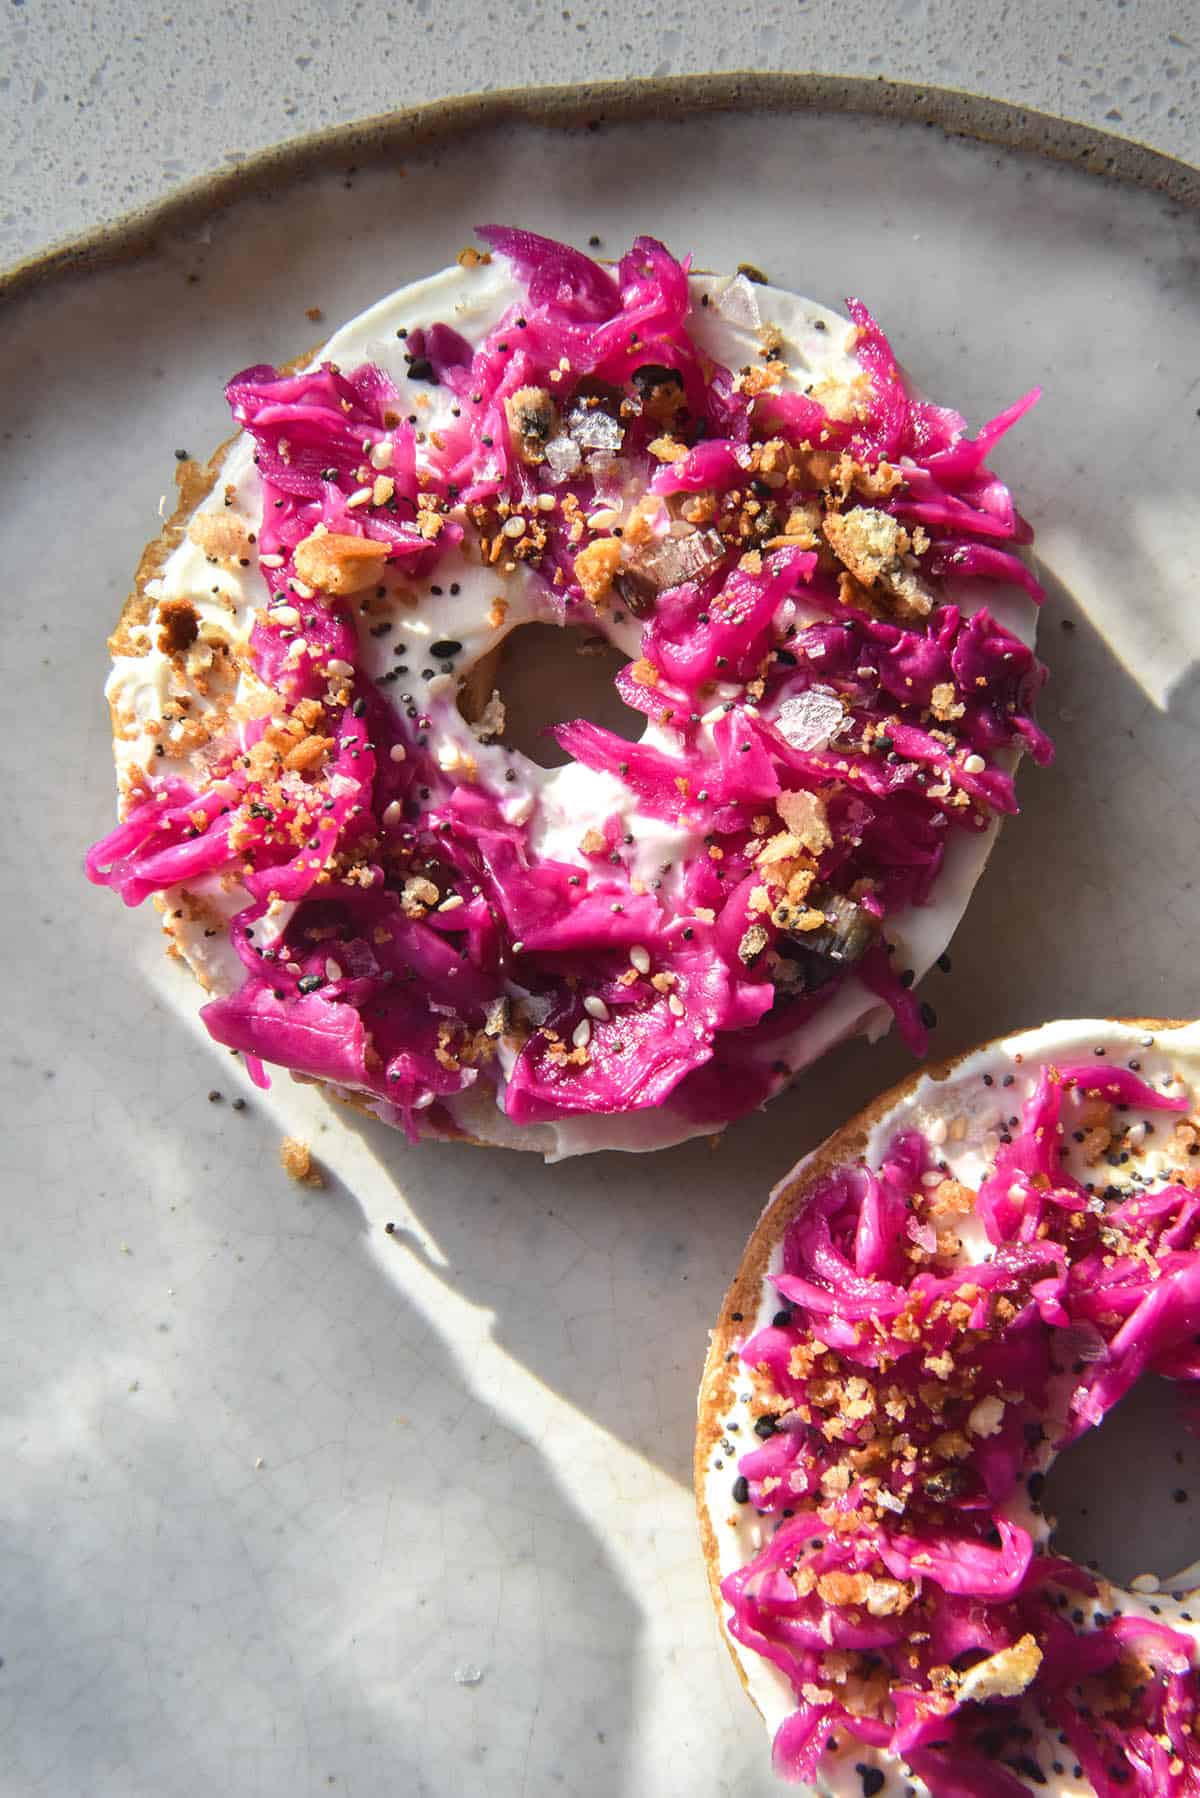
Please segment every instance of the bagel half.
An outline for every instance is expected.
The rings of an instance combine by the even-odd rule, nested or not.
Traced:
[[[180,504],[141,558],[134,588],[110,642],[115,665],[107,687],[123,809],[133,803],[165,768],[202,784],[225,709],[254,686],[244,673],[250,634],[269,602],[269,582],[255,559],[210,553],[229,524],[254,534],[263,516],[251,439],[244,435],[222,446],[204,467],[187,462],[179,472]],[[526,801],[533,815],[537,854],[577,861],[580,839],[623,804],[612,776],[578,764],[545,769],[519,753],[480,743],[476,730],[501,642],[525,622],[545,617],[545,600],[524,565],[485,567],[452,557],[423,580],[439,597],[421,591],[399,623],[421,661],[440,638],[457,643],[458,708],[445,708],[438,724],[447,751],[507,779],[501,793]],[[762,357],[768,339],[782,371],[779,392],[843,390],[864,374],[849,320],[779,289],[694,274],[689,329],[706,355],[733,368]],[[471,346],[479,344],[526,292],[509,261],[466,255],[460,265],[395,293],[347,325],[298,366],[373,364],[385,370],[415,419],[428,413],[430,388],[404,350],[406,333],[446,322]],[[506,1066],[441,1100],[423,1133],[535,1150],[552,1159],[602,1148],[647,1150],[719,1129],[726,1116],[674,1110],[670,1101],[514,1123],[505,1110]],[[247,902],[244,888],[224,874],[171,886],[156,897],[172,951],[186,963],[211,999],[231,995],[245,976],[229,938],[229,922]],[[930,902],[890,915],[887,928],[900,967],[919,980],[951,938],[996,837],[995,815],[983,829],[952,833]],[[851,973],[813,1016],[747,1058],[762,1093],[778,1090],[833,1044],[857,1033],[878,1036],[892,1019],[878,995]],[[949,571],[940,579],[941,595],[968,615],[986,604],[999,623],[1028,646],[1033,643],[1036,609],[1018,587],[964,578]],[[626,801],[634,874],[651,885],[661,863],[705,854],[698,831],[645,816]],[[242,669],[232,689],[190,662],[203,654],[205,632],[218,633]],[[598,628],[631,660],[640,654],[641,627],[631,615],[608,615]],[[395,675],[386,639],[377,646],[363,633],[363,672],[378,684]],[[200,640],[182,659],[170,636],[171,615],[183,606],[199,620]],[[329,1077],[322,1082],[337,1096],[394,1121],[386,1100]],[[995,755],[995,768],[1011,774],[1017,750],[1003,747]],[[547,714],[567,709],[570,697],[547,693]],[[652,723],[643,741],[661,742]]]
[[[786,1523],[779,1512],[782,1490],[773,1492],[768,1510],[758,1510],[738,1468],[778,1432],[774,1420],[797,1400],[780,1394],[764,1362],[752,1369],[742,1358],[743,1348],[789,1309],[773,1279],[781,1276],[787,1234],[841,1170],[879,1169],[885,1149],[903,1132],[921,1132],[939,1177],[955,1179],[973,1196],[1007,1137],[1019,1137],[1025,1106],[1042,1074],[1075,1067],[1093,1071],[1098,1093],[1108,1069],[1168,1091],[1176,1109],[1146,1108],[1135,1101],[1103,1118],[1105,1100],[1087,1096],[1084,1084],[1064,1087],[1055,1161],[1087,1187],[1082,1229],[1135,1194],[1178,1182],[1180,1191],[1200,1188],[1200,1132],[1195,1123],[1200,1095],[1200,1024],[1142,1019],[1065,1021],[1003,1037],[916,1073],[880,1096],[799,1162],[777,1187],[755,1227],[712,1332],[699,1397],[694,1476],[702,1547],[710,1590],[724,1637],[743,1684],[776,1741],[776,1762],[783,1774],[797,1777],[793,1757],[780,1750],[780,1732],[800,1710],[801,1698],[781,1668],[731,1632],[734,1608],[721,1585],[750,1565],[783,1528],[836,1532],[830,1510],[822,1523],[795,1524],[810,1495],[793,1497]],[[1008,1687],[998,1678],[992,1700],[983,1674],[976,1671],[973,1686],[958,1686],[973,1719],[991,1710],[988,1755],[999,1764],[994,1783],[963,1752],[952,1777],[935,1755],[917,1769],[885,1744],[874,1745],[833,1724],[818,1733],[838,1743],[832,1753],[817,1742],[802,1775],[835,1798],[860,1798],[867,1793],[993,1798],[993,1794],[1048,1791],[1082,1797],[1097,1790],[1118,1790],[1186,1792],[1200,1770],[1200,1744],[1185,1769],[1161,1774],[1164,1784],[1140,1784],[1137,1757],[1106,1773],[1073,1742],[1070,1748],[1016,1681]],[[996,1515],[1014,1520],[1029,1533],[1036,1556],[1049,1552],[1052,1524],[1030,1497],[1030,1479],[1036,1496],[1057,1448],[1084,1402],[1072,1381],[1104,1377],[1115,1351],[1098,1343],[1081,1348],[1075,1336],[1060,1337],[1068,1344],[1061,1376],[1047,1375],[1047,1401],[1036,1421],[1043,1426],[1026,1458],[1017,1487],[996,1505]],[[1187,1648],[1188,1665],[1181,1676],[1191,1705],[1200,1695],[1200,1607],[1179,1584],[1195,1586],[1195,1569],[1182,1575],[1173,1593],[1160,1593],[1152,1577],[1134,1581],[1139,1590],[1125,1592],[1099,1575],[1092,1593],[1074,1598],[1072,1615],[1083,1637],[1116,1616],[1130,1619],[1128,1629],[1168,1627]],[[931,1269],[979,1264],[994,1254],[974,1208],[953,1220],[963,1234],[949,1262],[935,1260],[915,1240],[901,1249]],[[898,1509],[868,1508],[872,1528],[920,1533],[926,1501],[919,1490]],[[1168,1264],[1158,1279],[1200,1279],[1200,1235],[1188,1230],[1188,1266]],[[815,1314],[798,1307],[797,1341],[814,1341],[807,1327]],[[830,1440],[832,1453],[847,1415],[843,1388]],[[972,1452],[963,1460],[969,1483],[981,1442],[965,1425]],[[883,1458],[878,1483],[896,1485],[895,1463]],[[1193,1331],[1200,1323],[1200,1282],[1194,1310],[1180,1313]],[[836,1508],[836,1479],[815,1496]],[[839,1678],[849,1677],[831,1645],[828,1664]],[[852,1486],[846,1509],[864,1504],[863,1491]],[[799,1558],[792,1570],[794,1586],[808,1583]],[[942,1506],[938,1528],[951,1528],[955,1514]],[[1024,1734],[1006,1740],[1005,1727],[1016,1719]],[[1074,1352],[1087,1356],[1087,1373],[1083,1361],[1064,1366]],[[989,1414],[979,1425],[992,1433],[997,1420]],[[918,1202],[917,1236],[927,1219]],[[864,1369],[873,1398],[876,1375]],[[1108,1238],[1118,1256],[1125,1251],[1117,1238]],[[780,1428],[796,1428],[794,1412]],[[829,1321],[839,1320],[836,1295]],[[1168,1296],[1173,1300],[1185,1289],[1177,1284]],[[872,1319],[857,1328],[875,1329]],[[931,1574],[924,1589],[937,1585]]]

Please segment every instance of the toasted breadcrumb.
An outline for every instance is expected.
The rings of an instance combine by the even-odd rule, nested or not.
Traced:
[[[914,569],[905,560],[911,549],[911,540],[903,525],[889,514],[870,507],[854,507],[847,511],[827,513],[823,521],[824,535],[840,561],[858,585],[869,592],[878,587],[897,602],[901,615],[926,616],[932,607],[932,597]]]
[[[979,1702],[993,1698],[1017,1697],[1028,1688],[1037,1674],[1043,1656],[1034,1635],[1027,1633],[1011,1646],[999,1651],[970,1669],[958,1683],[959,1702]]]
[[[317,590],[340,596],[359,592],[378,583],[388,553],[386,544],[345,534],[323,531],[315,532],[296,546],[293,558],[296,572],[300,579]]]
[[[621,543],[618,539],[606,538],[593,541],[577,553],[574,560],[574,572],[587,600],[594,605],[601,603],[609,592],[621,561]]]
[[[299,1139],[288,1136],[283,1138],[280,1147],[280,1162],[288,1176],[294,1182],[319,1189],[325,1185],[324,1175],[319,1166],[314,1160],[309,1145]]]
[[[190,601],[182,597],[162,600],[157,609],[158,628],[157,647],[164,655],[175,656],[186,650],[195,642],[199,627],[199,619]]]

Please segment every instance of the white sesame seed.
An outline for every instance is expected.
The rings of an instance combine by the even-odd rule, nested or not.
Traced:
[[[397,825],[402,821],[403,809],[401,803],[397,800],[393,800],[386,807],[382,815],[382,821],[385,826],[390,827]]]
[[[591,1017],[600,1022],[609,1021],[611,1014],[606,1003],[598,995],[587,995],[583,1001],[585,1010]]]
[[[406,761],[406,748],[401,744],[397,743],[392,745],[389,752],[390,758],[393,762],[400,763]]]
[[[268,616],[270,621],[285,627],[296,627],[300,621],[300,613],[296,607],[285,604],[269,609]]]
[[[641,974],[648,974],[651,966],[651,959],[648,951],[644,946],[638,945],[630,950],[629,959],[632,966]]]
[[[325,963],[325,974],[328,981],[335,982],[343,978],[343,971],[339,963],[332,958],[328,958]]]
[[[386,469],[392,465],[393,453],[393,446],[391,440],[384,440],[374,444],[369,451],[369,459],[373,467],[377,469]]]
[[[525,532],[527,528],[526,518],[519,514],[515,514],[506,520],[502,528],[505,536],[513,539],[520,538]]]
[[[985,758],[976,753],[972,753],[965,758],[963,765],[964,771],[973,775],[983,772],[986,766]]]
[[[1160,1579],[1152,1573],[1144,1573],[1136,1576],[1130,1581],[1130,1589],[1141,1594],[1154,1594],[1160,1591]]]
[[[540,493],[535,502],[537,509],[547,512],[554,509],[557,503],[555,496],[549,493]]]
[[[351,678],[354,673],[353,665],[340,658],[331,658],[326,665],[329,675],[340,678]]]
[[[284,565],[285,558],[277,554],[265,554],[260,557],[260,563],[262,567],[271,568],[278,568]]]
[[[292,591],[304,599],[311,599],[314,595],[314,589],[303,581],[293,578],[289,582]]]
[[[369,502],[372,496],[372,488],[363,486],[356,489],[348,498],[346,503],[349,508],[359,507]]]
[[[587,522],[590,529],[600,531],[609,530],[621,521],[621,512],[613,507],[605,507],[597,510],[588,517]]]
[[[465,903],[465,897],[460,894],[451,894],[435,909],[443,913],[456,909]]]
[[[709,726],[713,725],[721,719],[725,714],[723,706],[718,706],[711,709],[701,717],[701,723]]]
[[[943,1117],[935,1117],[926,1127],[925,1134],[928,1141],[936,1146],[945,1142],[948,1134],[948,1123]]]
[[[575,1048],[585,1048],[590,1042],[592,1031],[592,1025],[590,1019],[585,1017],[576,1026],[572,1034],[572,1043]]]
[[[515,940],[511,946],[512,953],[515,955],[522,953],[525,947],[523,940]]]
[[[682,1002],[676,993],[673,992],[669,995],[668,1004],[669,1009],[674,1016],[681,1017],[685,1015],[685,1008]]]

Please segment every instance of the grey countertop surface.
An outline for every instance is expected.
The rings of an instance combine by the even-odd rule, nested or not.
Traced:
[[[190,0],[183,4],[104,0],[69,8],[47,0],[4,0],[0,29],[0,266],[167,194],[193,176],[225,167],[262,147],[332,124],[473,90],[624,76],[754,68],[881,76],[964,88],[1107,128],[1188,160],[1200,159],[1200,14],[1184,0],[1077,0],[1061,7],[1034,0],[1003,0],[983,8],[968,0],[896,0],[877,8],[855,9],[834,0],[762,0],[751,10],[684,0],[654,9],[628,0],[543,4],[536,0]]]

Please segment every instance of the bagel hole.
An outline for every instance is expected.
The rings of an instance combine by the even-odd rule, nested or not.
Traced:
[[[631,742],[639,740],[646,726],[645,716],[625,705],[614,685],[615,677],[629,658],[597,635],[575,627],[531,622],[514,628],[486,661],[478,666],[460,694],[460,709],[469,720],[479,717],[493,690],[499,693],[505,708],[505,728],[499,741],[546,769],[563,766],[572,759],[548,733],[553,725],[584,718]]]
[[[1063,1451],[1048,1473],[1041,1501],[1048,1516],[1057,1518],[1052,1550],[1086,1566],[1091,1564],[1116,1584],[1126,1586],[1138,1574],[1154,1574],[1169,1591],[1176,1577],[1200,1558],[1200,1442],[1187,1425],[1195,1427],[1194,1398],[1186,1386],[1147,1374],[1096,1428]]]

